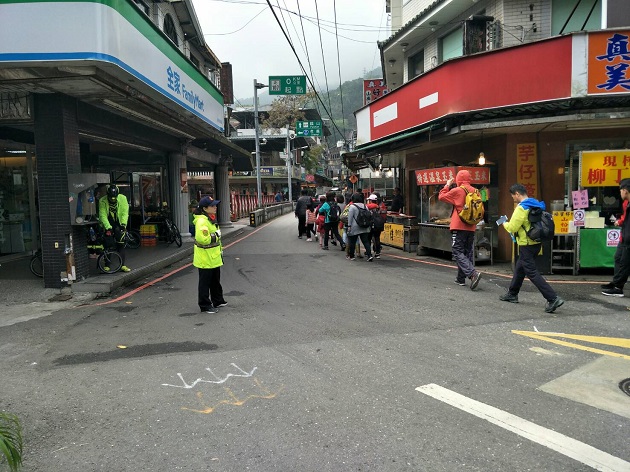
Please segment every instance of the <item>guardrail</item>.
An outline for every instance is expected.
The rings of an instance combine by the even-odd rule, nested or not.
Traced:
[[[265,208],[252,211],[249,215],[250,219],[250,226],[255,227],[260,225],[267,221],[284,214],[291,213],[294,211],[294,207],[293,203],[284,202],[286,203],[277,203],[273,205],[265,207]]]
[[[241,195],[231,191],[230,199],[231,211],[231,221],[236,221],[249,215],[250,213],[258,208],[257,201],[257,195]],[[274,195],[263,195],[261,198],[261,202],[263,206],[272,205],[275,203],[275,199]]]

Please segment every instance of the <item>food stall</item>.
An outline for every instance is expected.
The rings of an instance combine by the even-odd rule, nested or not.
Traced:
[[[620,229],[614,225],[615,220],[622,214],[622,202],[619,191],[619,182],[626,178],[630,178],[630,150],[581,151],[579,158],[579,178],[578,189],[571,192],[571,198],[573,209],[573,224],[577,232],[577,268],[614,268],[614,255],[620,239]]]
[[[440,190],[450,178],[454,178],[459,170],[468,170],[472,178],[471,184],[478,188],[482,188],[482,199],[485,191],[485,185],[490,184],[490,172],[488,167],[453,166],[419,170],[415,171],[417,185],[423,188],[421,192],[423,196],[419,201],[420,207],[420,213],[422,221],[418,224],[419,234],[417,250],[418,254],[422,254],[427,249],[439,250],[446,252],[452,252],[452,239],[449,227],[453,205],[439,201],[438,196]],[[482,221],[477,226],[475,237],[475,261],[492,261],[493,255],[494,237],[493,228]]]

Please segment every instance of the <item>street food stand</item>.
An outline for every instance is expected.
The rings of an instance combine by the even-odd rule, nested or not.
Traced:
[[[482,167],[456,166],[417,170],[415,171],[417,186],[428,188],[435,187],[430,196],[428,191],[422,193],[427,197],[420,200],[420,213],[422,220],[418,225],[419,234],[417,250],[419,254],[426,249],[440,250],[446,252],[452,252],[452,236],[449,228],[453,205],[439,201],[438,196],[440,190],[450,178],[454,178],[459,170],[469,170],[472,179],[470,183],[477,187],[486,185],[490,183],[490,172],[488,167]],[[476,226],[474,252],[476,261],[486,261],[493,262],[494,233],[492,227],[482,222]]]
[[[619,192],[619,182],[626,178],[630,178],[630,150],[626,149],[619,150],[581,151],[579,157],[579,180],[578,189],[571,192],[571,197],[573,216],[573,224],[577,237],[576,251],[577,269],[584,268],[614,268],[614,255],[620,239],[620,229],[614,225],[614,220],[622,214],[622,203]]]

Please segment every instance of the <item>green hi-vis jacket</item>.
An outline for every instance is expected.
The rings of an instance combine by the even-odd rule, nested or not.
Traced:
[[[539,244],[541,244],[527,237],[527,231],[531,228],[531,224],[528,219],[529,211],[519,204],[516,207],[509,221],[503,224],[503,227],[510,233],[516,234],[515,235],[518,246],[525,246]]]
[[[129,205],[125,195],[119,194],[117,198],[116,208],[115,212],[110,211],[110,204],[107,196],[101,197],[98,202],[99,220],[105,230],[111,230],[114,223],[117,223],[123,226],[126,226],[128,222],[129,210]]]
[[[223,265],[221,236],[219,227],[215,224],[205,215],[194,215],[193,220],[195,228],[195,240],[193,261],[193,265],[198,268],[210,269],[219,267]]]

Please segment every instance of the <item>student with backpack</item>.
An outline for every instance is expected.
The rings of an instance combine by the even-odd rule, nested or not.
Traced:
[[[541,242],[531,238],[528,233],[531,229],[533,224],[529,218],[530,212],[539,209],[545,211],[545,203],[529,197],[525,186],[521,184],[513,184],[509,190],[513,200],[517,205],[509,221],[505,215],[496,221],[503,226],[513,237],[517,242],[519,250],[519,257],[514,270],[514,274],[507,293],[500,296],[500,300],[512,303],[518,303],[518,295],[526,275],[547,301],[545,308],[545,313],[552,313],[559,307],[563,305],[564,301],[555,291],[539,272],[534,261],[541,249]]]
[[[319,214],[325,215],[324,226],[325,232],[322,250],[328,250],[329,235],[333,237],[333,244],[339,241],[342,251],[345,251],[346,247],[338,230],[339,227],[340,217],[342,211],[336,201],[336,196],[335,192],[326,192],[326,201],[319,209]]]
[[[483,205],[478,190],[470,184],[471,176],[469,170],[460,170],[454,179],[450,178],[440,191],[438,196],[439,200],[453,205],[450,226],[452,237],[452,253],[458,267],[455,283],[461,286],[465,285],[466,278],[470,279],[470,290],[476,290],[482,275],[474,266],[474,244],[476,224],[483,219]],[[478,196],[479,207],[473,208],[475,196]],[[455,182],[456,186],[451,185]]]

